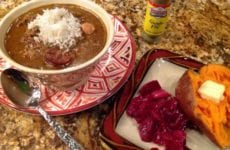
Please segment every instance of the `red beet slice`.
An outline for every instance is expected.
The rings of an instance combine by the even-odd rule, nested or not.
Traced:
[[[173,131],[171,134],[172,139],[167,142],[166,146],[166,150],[184,150],[185,140],[186,136],[185,132],[180,130],[175,130],[177,131]]]
[[[154,91],[160,90],[161,88],[161,87],[158,82],[159,81],[154,80],[152,81],[151,81],[142,86],[140,90],[139,91],[140,95],[145,96],[153,92]]]
[[[142,140],[147,142],[151,142],[153,137],[152,134],[153,133],[155,132],[158,125],[155,123],[154,124],[154,120],[153,120],[149,117],[145,119],[144,118],[143,122],[140,123],[139,128],[139,132]]]

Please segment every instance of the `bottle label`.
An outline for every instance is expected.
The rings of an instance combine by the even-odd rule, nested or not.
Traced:
[[[159,7],[155,5],[154,5],[149,1],[147,5],[145,18],[143,26],[144,32],[150,35],[151,36],[156,36],[162,34],[165,30],[166,24],[168,20],[167,13],[167,9],[163,7]]]

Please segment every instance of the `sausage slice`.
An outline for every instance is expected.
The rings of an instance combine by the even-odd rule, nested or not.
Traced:
[[[84,33],[90,35],[88,34],[92,34],[95,30],[95,28],[93,24],[86,22],[82,24],[81,23],[81,27]]]
[[[50,48],[45,51],[45,53],[44,58],[46,63],[51,67],[58,68],[62,68],[70,65],[73,61],[75,57],[75,52],[71,50],[67,51],[64,51],[57,48]]]

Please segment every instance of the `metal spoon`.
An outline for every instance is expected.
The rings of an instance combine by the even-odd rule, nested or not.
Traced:
[[[19,71],[14,69],[7,69],[2,72],[1,77],[1,81],[2,87],[5,93],[10,100],[17,105],[24,107],[35,107],[37,110],[49,124],[56,132],[60,139],[64,142],[69,146],[70,150],[83,150],[83,147],[70,136],[60,125],[60,124],[53,120],[51,116],[39,105],[39,101],[41,97],[41,93],[39,88],[36,86],[31,86],[28,80],[26,75]]]

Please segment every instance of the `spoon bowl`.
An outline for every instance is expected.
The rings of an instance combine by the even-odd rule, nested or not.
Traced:
[[[1,79],[2,89],[3,87],[4,92],[7,96],[14,104],[24,107],[28,107],[28,102],[31,98],[34,88],[31,88],[27,79],[25,75],[19,71],[14,69],[7,69],[2,72]],[[41,95],[37,95],[39,96],[38,98],[39,100]]]
[[[26,75],[19,71],[14,69],[7,69],[2,72],[1,77],[1,81],[2,87],[4,92],[8,98],[10,100],[15,104],[21,107],[35,107],[36,109],[49,124],[54,130],[63,142],[64,142],[68,145],[71,150],[83,150],[83,147],[77,142],[61,127],[59,123],[54,120],[53,119],[39,104],[39,101],[41,97],[41,93],[39,87],[34,84],[30,83]]]

